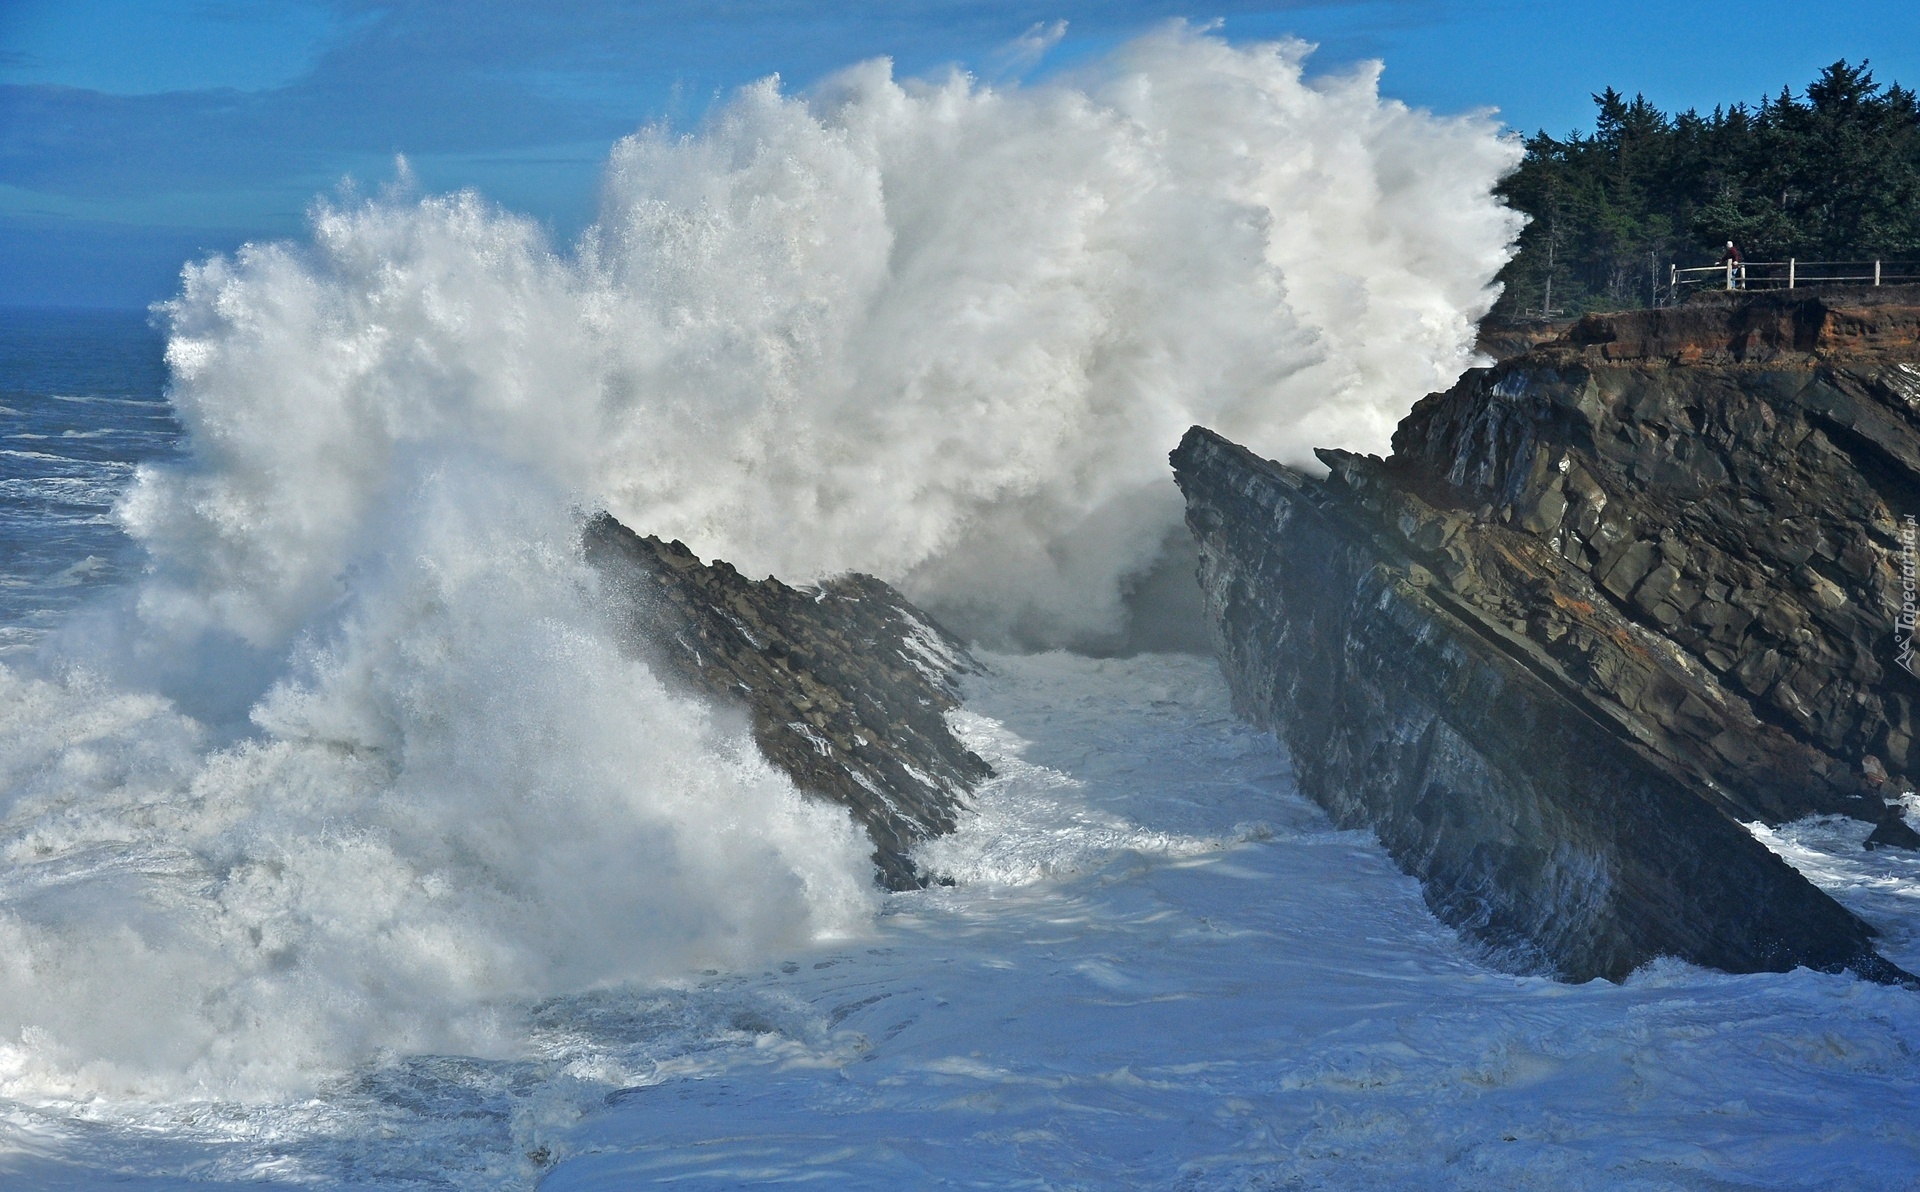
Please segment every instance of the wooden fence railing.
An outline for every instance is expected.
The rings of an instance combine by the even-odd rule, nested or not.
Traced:
[[[1677,301],[1688,289],[1767,290],[1791,289],[1824,285],[1888,285],[1920,282],[1920,262],[1879,260],[1840,262],[1802,261],[1791,258],[1785,261],[1754,261],[1685,268],[1671,264],[1668,291],[1669,301]]]

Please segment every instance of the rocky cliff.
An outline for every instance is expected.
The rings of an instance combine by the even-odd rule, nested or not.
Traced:
[[[923,885],[907,853],[916,843],[951,830],[965,795],[992,771],[948,731],[943,714],[958,704],[957,678],[979,668],[963,647],[889,585],[860,574],[839,577],[814,588],[793,588],[773,578],[750,581],[722,560],[705,565],[680,543],[642,537],[603,513],[583,530],[584,557],[604,577],[628,647],[693,690],[745,711],[760,749],[803,790],[846,806],[871,837],[882,881],[893,890]]]
[[[1920,686],[1906,668],[1900,608],[1911,600],[1910,515],[1920,509],[1920,299],[1898,293],[1717,299],[1674,310],[1585,318],[1561,336],[1422,400],[1398,430],[1390,460],[1323,451],[1324,480],[1266,462],[1196,427],[1174,455],[1221,656],[1241,707],[1291,745],[1305,790],[1347,824],[1371,824],[1443,917],[1527,962],[1573,977],[1618,976],[1663,953],[1738,972],[1806,965],[1900,976],[1870,949],[1870,930],[1757,843],[1739,822],[1838,812],[1874,823],[1873,844],[1920,844],[1891,801],[1920,769],[1914,712]]]

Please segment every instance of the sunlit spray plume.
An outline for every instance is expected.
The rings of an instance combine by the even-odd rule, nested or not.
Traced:
[[[579,509],[603,506],[633,527],[795,582],[854,568],[881,575],[984,640],[1073,644],[1117,633],[1127,586],[1151,564],[1180,514],[1164,455],[1193,421],[1292,461],[1319,444],[1378,449],[1408,404],[1461,369],[1517,222],[1489,193],[1517,153],[1486,118],[1439,119],[1378,98],[1372,69],[1307,83],[1299,43],[1238,48],[1175,26],[1071,77],[1029,88],[895,81],[883,61],[855,67],[801,99],[767,81],[744,89],[692,136],[648,128],[613,150],[600,219],[571,254],[473,195],[344,201],[318,209],[308,243],[260,245],[190,268],[168,317],[174,402],[189,438],[183,459],[143,469],[120,511],[150,563],[125,612],[66,639],[70,671],[36,679],[0,671],[5,857],[20,867],[0,912],[0,1077],[13,1089],[282,1088],[379,1049],[505,1047],[493,1010],[507,999],[680,970],[860,928],[873,907],[866,847],[843,812],[806,801],[756,756],[744,728],[671,693],[609,642],[576,543]]]
[[[695,136],[649,128],[614,148],[601,217],[574,260],[551,255],[537,227],[464,196],[322,210],[310,246],[262,246],[193,271],[173,312],[176,397],[201,453],[197,468],[146,476],[128,506],[129,523],[161,564],[168,616],[197,616],[255,642],[277,643],[337,594],[336,580],[405,447],[449,437],[523,462],[632,524],[759,573],[802,581],[853,568],[891,579],[977,636],[1056,644],[1117,629],[1122,583],[1148,565],[1180,514],[1165,455],[1194,421],[1293,462],[1326,445],[1379,451],[1411,401],[1458,375],[1518,222],[1489,192],[1518,151],[1485,118],[1439,119],[1378,98],[1373,69],[1306,83],[1301,43],[1238,48],[1176,28],[1135,43],[1085,76],[1046,86],[993,91],[957,74],[940,83],[895,82],[883,60],[851,68],[805,99],[783,95],[773,79],[744,89]]]

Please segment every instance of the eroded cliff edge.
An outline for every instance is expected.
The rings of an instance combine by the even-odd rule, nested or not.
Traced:
[[[1871,951],[1871,930],[1755,841],[1739,822],[1838,812],[1875,823],[1874,843],[1916,843],[1893,802],[1920,766],[1914,711],[1920,684],[1897,663],[1905,515],[1920,511],[1920,301],[1886,294],[1849,306],[1844,296],[1747,299],[1581,321],[1566,335],[1424,399],[1397,431],[1390,460],[1323,451],[1324,480],[1273,464],[1196,427],[1172,457],[1201,553],[1201,580],[1222,662],[1242,710],[1291,746],[1303,789],[1348,826],[1371,825],[1442,917],[1529,965],[1573,978],[1618,977],[1659,954],[1735,971],[1845,967],[1882,980],[1905,976]]]
[[[853,573],[800,589],[774,579],[750,580],[722,560],[704,564],[684,544],[636,534],[604,512],[590,520],[581,537],[586,560],[601,574],[627,647],[690,689],[747,714],[760,750],[804,791],[847,807],[875,844],[874,859],[883,884],[896,891],[925,884],[908,855],[917,843],[952,830],[966,795],[992,770],[949,731],[944,714],[959,704],[958,678],[980,668],[964,647],[887,583]]]

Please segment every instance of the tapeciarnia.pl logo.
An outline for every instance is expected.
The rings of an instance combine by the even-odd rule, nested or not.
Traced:
[[[1920,522],[1914,514],[1904,515],[1899,531],[1901,586],[1901,602],[1894,629],[1897,663],[1911,674],[1916,674],[1914,638],[1917,617],[1916,600],[1917,579],[1920,575]]]

